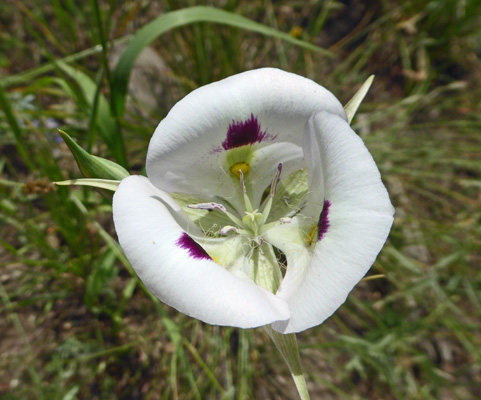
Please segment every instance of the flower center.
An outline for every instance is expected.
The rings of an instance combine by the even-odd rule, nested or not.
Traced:
[[[251,237],[257,244],[262,244],[262,234],[272,227],[281,223],[291,222],[284,218],[280,221],[277,221],[266,224],[268,218],[271,210],[282,168],[282,163],[279,164],[276,172],[271,184],[267,200],[261,212],[257,209],[253,209],[251,201],[247,194],[244,179],[244,174],[249,171],[249,164],[242,162],[233,165],[230,169],[231,173],[239,177],[242,195],[244,200],[244,208],[245,206],[244,216],[240,218],[229,212],[225,206],[221,204],[212,202],[188,205],[189,208],[221,211],[232,221],[234,225],[226,225],[220,231],[221,234],[226,235],[232,231],[239,234]]]

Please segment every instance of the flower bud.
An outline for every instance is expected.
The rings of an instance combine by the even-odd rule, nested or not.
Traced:
[[[73,155],[82,174],[87,178],[95,178],[111,180],[121,180],[131,175],[123,167],[110,160],[95,156],[90,154],[79,146],[68,134],[59,129],[59,133],[69,148]]]

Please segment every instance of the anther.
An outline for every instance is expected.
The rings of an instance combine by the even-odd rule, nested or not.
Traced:
[[[269,197],[265,205],[263,212],[263,219],[262,224],[263,226],[266,222],[272,207],[273,199],[276,193],[277,185],[282,169],[282,163],[279,163],[277,169],[277,170],[271,184]]]
[[[217,209],[218,210],[225,214],[227,210],[226,209],[224,205],[217,203],[211,202],[207,202],[209,203],[203,203],[188,205],[187,207],[192,209],[211,210]]]
[[[278,166],[276,173],[272,181],[270,191],[270,197],[274,197],[276,193],[277,185],[280,176],[282,171],[282,163],[279,163]]]
[[[237,233],[239,233],[239,231],[236,227],[227,225],[228,226],[224,226],[220,231],[220,232],[222,235],[226,235],[229,232],[233,231]]]

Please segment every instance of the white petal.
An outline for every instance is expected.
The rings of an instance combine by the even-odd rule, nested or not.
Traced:
[[[150,143],[147,159],[147,173],[153,184],[165,191],[204,194],[208,195],[213,194],[229,193],[231,189],[224,178],[229,173],[221,163],[220,155],[226,151],[222,146],[226,142],[228,127],[235,122],[243,123],[254,117],[266,135],[257,145],[261,147],[274,142],[290,142],[300,146],[305,124],[313,113],[325,110],[336,114],[346,119],[344,109],[334,95],[321,86],[310,80],[300,76],[272,68],[266,68],[242,73],[197,89],[176,104],[165,119],[158,126]]]
[[[273,329],[283,333],[289,333],[301,331],[321,323],[333,313],[345,300],[348,294],[370,268],[386,240],[392,224],[394,211],[373,159],[360,138],[352,131],[347,122],[335,115],[323,112],[315,115],[306,128],[306,135],[317,138],[319,149],[324,186],[324,198],[329,202],[322,237],[315,245],[310,263],[306,251],[299,246],[285,249],[288,265],[288,269],[277,295],[289,302],[292,318],[287,322],[273,323]]]
[[[190,241],[184,246],[187,233],[194,235],[200,234],[198,228],[193,226],[178,205],[165,193],[154,187],[147,178],[139,176],[131,176],[122,181],[114,196],[113,203],[114,222],[121,246],[136,272],[152,294],[167,304],[188,315],[209,323],[247,328],[254,327],[289,318],[289,310],[287,304],[282,300],[248,280],[241,279],[223,268],[205,255],[200,257]]]
[[[316,218],[320,213],[323,207],[324,197],[324,172],[321,156],[322,149],[319,143],[320,139],[316,130],[312,125],[314,120],[310,119],[307,124],[309,128],[305,129],[302,146],[308,174],[308,185],[309,191],[307,197],[307,203],[303,210],[303,214],[307,216]]]

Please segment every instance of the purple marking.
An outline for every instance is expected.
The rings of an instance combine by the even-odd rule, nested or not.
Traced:
[[[180,247],[184,249],[188,250],[190,256],[196,259],[212,259],[201,246],[191,238],[188,234],[184,232],[177,241],[176,244]]]
[[[320,216],[318,224],[318,241],[322,240],[327,232],[330,226],[329,217],[328,219],[329,209],[331,204],[329,200],[324,200],[323,208],[321,213]]]
[[[257,118],[252,113],[250,118],[244,122],[240,121],[232,121],[228,128],[226,139],[222,143],[223,150],[227,150],[258,142],[265,140],[273,140],[278,135],[271,135],[266,132],[268,131],[261,131],[261,128]]]

